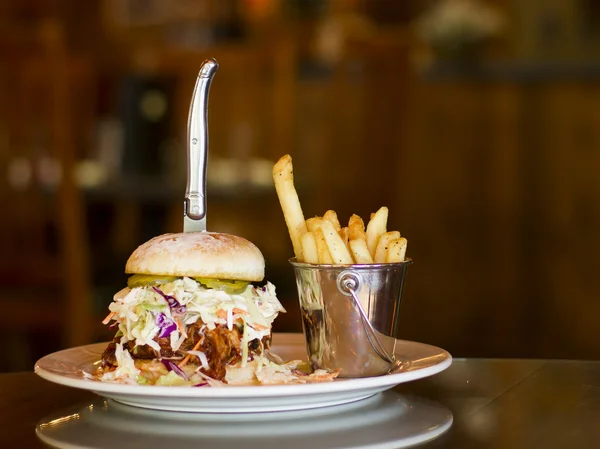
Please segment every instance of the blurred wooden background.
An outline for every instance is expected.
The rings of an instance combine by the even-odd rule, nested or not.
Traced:
[[[38,277],[40,256],[32,251],[17,276],[7,244],[3,248],[2,292],[37,290],[29,300],[0,295],[12,325],[1,329],[16,342],[0,369],[29,369],[35,357],[62,347],[111,337],[99,324],[114,293],[125,284],[124,264],[136,245],[159,233],[180,231],[185,173],[185,124],[196,71],[204,57],[215,57],[221,62],[210,95],[209,229],[241,234],[255,242],[266,256],[268,279],[275,283],[288,313],[276,320],[277,331],[301,331],[290,258],[292,249],[270,177],[271,165],[285,152],[293,155],[297,184],[306,217],[334,209],[343,220],[355,212],[365,217],[384,204],[390,208],[390,226],[409,238],[408,254],[416,261],[409,271],[402,312],[403,337],[440,345],[457,356],[597,358],[596,298],[600,295],[596,261],[600,243],[600,190],[596,175],[600,162],[599,92],[600,70],[592,58],[597,40],[593,33],[574,29],[574,24],[599,20],[583,1],[577,10],[562,4],[549,13],[540,2],[492,1],[510,23],[502,40],[492,43],[474,64],[438,63],[414,34],[413,20],[435,1],[229,1],[175,2],[31,0],[1,3],[0,21],[6,24],[1,58],[3,107],[0,128],[3,167],[8,180],[15,167],[61,167],[62,177],[44,177],[36,184],[17,170],[19,185],[36,201],[24,200],[10,183],[2,182],[3,236],[9,228],[25,229],[17,218],[23,216],[44,233],[54,259],[54,294]],[[52,40],[44,55],[49,75],[36,80],[36,91],[23,84],[24,95],[56,93],[49,109],[27,109],[17,94],[15,39],[24,34]],[[536,10],[544,20],[561,19],[550,36],[544,21],[534,22]],[[54,205],[25,214],[26,206],[51,200]],[[39,140],[39,122],[54,140]],[[565,44],[550,52],[557,33]],[[39,59],[38,52],[20,54]],[[17,77],[25,83],[31,74]]]

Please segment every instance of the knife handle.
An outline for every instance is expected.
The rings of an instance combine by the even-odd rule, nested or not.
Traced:
[[[213,78],[219,67],[218,63],[215,59],[209,58],[203,62],[199,71],[192,97],[188,118],[187,135],[187,186],[185,195],[184,214],[193,220],[200,220],[206,217],[206,174],[208,158],[208,99],[210,86]]]

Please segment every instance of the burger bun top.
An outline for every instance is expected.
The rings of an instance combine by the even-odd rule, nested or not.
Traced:
[[[125,272],[129,274],[139,274],[187,277],[197,277],[251,281],[257,282],[263,280],[265,263],[262,253],[253,243],[241,237],[224,233],[210,232],[191,232],[189,233],[173,233],[165,234],[155,237],[139,246],[131,255],[126,263]]]

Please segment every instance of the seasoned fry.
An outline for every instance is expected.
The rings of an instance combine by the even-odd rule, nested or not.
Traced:
[[[328,221],[333,225],[336,232],[340,232],[341,226],[336,213],[334,210],[329,210],[324,214],[323,218]]]
[[[407,245],[407,238],[401,237],[390,242],[387,253],[386,260],[387,263],[397,263],[405,261],[405,256]]]
[[[301,238],[302,250],[303,250],[304,262],[308,263],[317,264],[319,263],[319,255],[317,247],[317,244],[314,232],[308,232],[303,234]]]
[[[383,234],[380,238],[377,246],[375,255],[374,259],[375,263],[385,263],[388,251],[389,246],[392,241],[401,238],[399,231],[391,231]]]
[[[296,258],[300,262],[304,261],[301,240],[301,236],[307,232],[307,230],[301,205],[294,184],[292,159],[290,155],[285,155],[273,166],[273,177],[276,190],[283,212],[285,221],[289,232]]]
[[[320,264],[332,264],[333,260],[328,248],[328,246],[322,228],[318,228],[314,231],[318,253],[318,260]]]
[[[400,232],[387,230],[389,213],[388,208],[384,206],[370,215],[370,219],[366,227],[363,218],[355,214],[351,216],[346,227],[342,227],[335,210],[327,210],[323,216],[315,216],[305,220],[303,211],[294,184],[292,158],[285,154],[273,167],[273,179],[293,246],[297,261],[315,264],[331,264],[340,265],[386,263],[399,263],[405,260],[407,244],[407,239],[401,236]]]
[[[372,264],[373,260],[368,250],[367,245],[365,240],[358,238],[360,239],[354,239],[349,241],[349,244],[355,263],[360,264]]]
[[[352,264],[353,260],[347,247],[344,242],[330,222],[326,220],[322,220],[321,224],[319,229],[323,232],[333,263],[338,264]]]
[[[316,216],[318,217],[313,217],[306,220],[306,224],[307,230],[311,232],[315,232],[320,226],[324,218],[320,217]]]
[[[350,217],[348,226],[349,232],[349,239],[353,240],[358,239],[362,239],[366,241],[367,239],[364,222],[360,216],[354,214]]]
[[[347,227],[342,227],[338,232],[338,233],[340,236],[340,237],[346,246],[347,247],[349,248],[349,228]]]
[[[342,227],[338,232],[343,241],[347,243],[349,239],[349,228],[347,227]]]
[[[380,237],[387,231],[388,208],[384,206],[379,209],[376,213],[371,215],[372,217],[367,226],[366,232],[367,236],[367,246],[372,257],[376,260],[375,254]]]

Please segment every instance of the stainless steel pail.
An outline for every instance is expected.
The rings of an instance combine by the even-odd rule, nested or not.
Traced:
[[[328,265],[301,263],[291,260],[295,273],[304,331],[309,359],[314,369],[341,369],[339,377],[367,377],[385,374],[396,368],[397,364],[394,352],[399,323],[399,312],[407,266],[413,262],[409,259],[401,263],[353,265]]]

